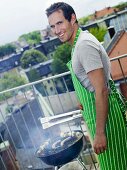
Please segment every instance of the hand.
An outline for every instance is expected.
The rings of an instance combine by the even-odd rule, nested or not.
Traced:
[[[82,110],[83,110],[83,108],[82,104],[79,103],[78,106],[79,109]]]
[[[94,139],[93,144],[94,152],[99,155],[100,154],[104,152],[107,148],[107,141],[105,133],[101,133],[103,134],[96,134],[96,135]]]

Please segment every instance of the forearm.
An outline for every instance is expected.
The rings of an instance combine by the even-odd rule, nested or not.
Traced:
[[[108,115],[108,91],[106,87],[104,90],[103,88],[103,90],[96,93],[96,134],[98,134],[98,135],[102,133],[105,133],[105,128]]]
[[[105,78],[103,68],[101,69],[97,69],[88,73],[88,76],[95,90],[95,94],[96,114],[96,130],[94,139],[93,143],[93,147],[96,154],[99,154],[106,150],[107,146],[107,141],[105,131],[106,125],[108,114],[108,90],[106,86]]]

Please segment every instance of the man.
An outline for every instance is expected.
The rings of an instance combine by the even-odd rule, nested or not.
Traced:
[[[127,167],[127,131],[122,113],[122,109],[119,105],[116,89],[114,93],[115,87],[113,83],[110,79],[110,64],[109,59],[103,47],[94,36],[87,31],[82,31],[79,27],[76,16],[75,12],[71,6],[67,4],[62,2],[58,2],[50,6],[46,11],[50,27],[53,33],[63,42],[67,42],[72,45],[72,58],[68,65],[69,69],[70,69],[75,90],[79,100],[83,107],[83,116],[85,120],[90,131],[90,134],[93,140],[93,146],[95,153],[99,155],[100,169],[103,170],[125,170]],[[124,110],[125,113],[125,107]]]

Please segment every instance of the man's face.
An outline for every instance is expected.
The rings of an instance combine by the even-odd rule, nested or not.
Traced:
[[[51,14],[48,18],[49,24],[53,33],[59,38],[61,42],[72,42],[72,37],[74,29],[73,27],[74,23],[73,19],[72,18],[70,22],[66,19],[65,18],[63,14],[63,11],[61,10],[59,10]]]

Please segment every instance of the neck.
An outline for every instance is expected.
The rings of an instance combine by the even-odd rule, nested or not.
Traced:
[[[77,23],[76,25],[75,23],[73,33],[71,38],[69,42],[70,45],[73,45],[75,37],[76,37],[76,34],[79,27]]]

